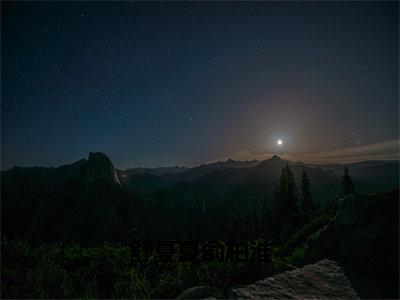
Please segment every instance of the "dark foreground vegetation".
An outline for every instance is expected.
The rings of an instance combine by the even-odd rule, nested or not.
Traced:
[[[107,243],[96,247],[88,247],[73,243],[59,243],[32,245],[20,240],[2,240],[2,296],[6,298],[53,298],[57,297],[70,298],[78,297],[101,298],[175,298],[183,291],[194,286],[204,285],[216,288],[222,297],[228,297],[232,288],[249,284],[274,274],[328,257],[351,266],[356,270],[374,278],[374,289],[379,291],[371,296],[396,298],[398,288],[396,275],[398,263],[398,232],[383,232],[397,225],[398,192],[366,196],[346,196],[347,202],[357,199],[358,203],[367,203],[366,209],[358,212],[361,220],[340,226],[336,224],[332,225],[340,232],[327,230],[329,224],[337,223],[335,216],[348,213],[342,199],[315,213],[311,220],[289,239],[273,249],[272,262],[268,264],[253,262],[232,263],[224,262],[193,263],[189,262],[158,263],[153,256],[146,262],[132,262],[132,251],[130,247],[113,245]],[[362,219],[368,217],[371,223],[382,228],[371,231],[368,239],[357,239],[357,232],[370,230]],[[370,296],[368,289],[372,287],[358,286],[360,294],[365,293]],[[336,240],[346,234],[350,240],[341,244]],[[333,244],[332,248],[325,244],[324,238]],[[362,248],[365,253],[356,253],[357,247]],[[374,213],[379,214],[376,219],[370,218]],[[355,227],[355,231],[346,227],[350,226]],[[337,209],[342,206],[342,211]]]
[[[79,297],[102,298],[173,298],[189,287],[200,285],[214,286],[223,293],[227,294],[232,287],[255,281],[271,274],[271,271],[262,264],[218,262],[202,263],[181,262],[175,263],[159,263],[152,259],[145,263],[135,263],[131,261],[131,253],[129,247],[105,245],[97,247],[86,247],[75,244],[56,244],[31,246],[21,240],[3,241],[2,295],[7,298],[75,298]]]

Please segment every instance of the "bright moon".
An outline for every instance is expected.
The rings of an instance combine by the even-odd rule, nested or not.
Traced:
[[[277,140],[277,145],[281,146],[283,143],[284,142],[280,139]]]

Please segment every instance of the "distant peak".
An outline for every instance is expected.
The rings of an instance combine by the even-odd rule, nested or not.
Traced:
[[[87,173],[87,178],[90,180],[94,180],[102,178],[103,179],[107,179],[112,181],[118,184],[120,184],[116,171],[111,161],[107,155],[103,153],[99,152],[89,152],[88,163],[86,167]]]
[[[272,160],[277,160],[282,161],[282,160],[279,156],[275,155],[274,155],[269,159]]]
[[[90,152],[89,155],[88,160],[91,161],[95,161],[100,160],[109,161],[111,164],[111,162],[107,155],[101,152]]]
[[[263,161],[259,166],[271,166],[271,165],[275,166],[280,166],[285,162],[279,156],[275,155],[272,156],[272,157]]]

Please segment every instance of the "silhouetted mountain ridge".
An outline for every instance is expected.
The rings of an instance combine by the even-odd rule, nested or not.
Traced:
[[[173,167],[174,173],[157,174],[127,170],[116,170],[108,156],[102,153],[89,153],[89,158],[55,168],[34,167],[30,168],[15,167],[1,172],[2,203],[2,228],[6,236],[48,241],[57,240],[74,240],[90,242],[109,240],[116,217],[116,210],[124,195],[129,197],[136,207],[140,222],[145,226],[149,238],[178,238],[184,236],[191,238],[225,238],[232,220],[259,210],[265,197],[272,194],[284,166],[289,165],[294,175],[296,183],[299,184],[301,172],[305,170],[309,175],[314,201],[318,206],[322,206],[340,193],[341,176],[330,169],[325,170],[318,166],[295,163],[274,156],[264,161],[235,161],[231,159],[187,169]],[[368,163],[367,167],[355,169],[364,181],[355,180],[356,189],[361,192],[371,192],[380,191],[397,186],[398,164]],[[380,179],[374,177],[379,173]]]

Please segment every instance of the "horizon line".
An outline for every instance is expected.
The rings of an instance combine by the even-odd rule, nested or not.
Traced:
[[[330,165],[334,164],[339,165],[345,165],[364,162],[371,161],[400,161],[400,157],[375,158],[363,158],[362,156],[358,159],[354,157],[354,160],[345,162],[335,161],[317,161],[313,162],[309,161],[305,161],[297,159],[288,155],[271,154],[268,158],[262,159],[251,158],[237,159],[228,158],[226,159],[214,160],[207,162],[194,164],[190,166],[186,165],[173,164],[169,165],[149,166],[138,166],[119,168],[121,167],[116,167],[114,163],[110,157],[106,153],[98,151],[94,152],[90,151],[87,156],[91,153],[102,153],[106,155],[110,160],[116,170],[124,170],[140,168],[145,169],[170,168],[185,168],[189,169],[211,164],[227,162],[227,161],[240,162],[251,162],[256,161],[261,163],[270,159],[277,155],[281,160],[286,161],[293,163],[302,163],[308,165]],[[64,163],[57,165],[51,165],[47,166],[43,165],[32,165],[28,166],[24,165],[15,165],[11,167],[7,168],[1,168],[1,172],[9,170],[15,168],[58,168],[64,166],[70,165],[82,160],[87,160],[87,158],[82,158],[69,163]]]

